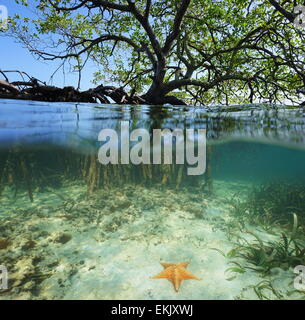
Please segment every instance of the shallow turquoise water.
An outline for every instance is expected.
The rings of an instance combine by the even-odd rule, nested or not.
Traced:
[[[304,239],[305,223],[305,124],[304,109],[296,109],[280,106],[252,105],[238,106],[225,111],[220,108],[209,109],[188,107],[126,106],[61,103],[46,103],[4,100],[0,102],[0,265],[6,266],[8,273],[8,288],[0,290],[0,299],[304,299],[304,291],[294,285],[294,268],[305,263]],[[187,176],[186,165],[101,165],[96,159],[101,144],[97,138],[101,129],[113,129],[119,132],[121,121],[129,121],[130,130],[143,128],[152,133],[152,129],[206,129],[207,149],[207,171],[201,176]],[[168,281],[149,279],[161,271],[160,261],[169,263],[190,262],[189,270],[203,280],[183,281],[177,294]]]
[[[215,147],[212,161],[215,165],[213,168],[213,174],[216,179],[231,180],[240,180],[249,181],[255,183],[262,183],[277,180],[283,180],[305,182],[305,151],[297,148],[278,145],[274,145],[269,143],[245,142],[239,142],[233,141],[220,144]]]

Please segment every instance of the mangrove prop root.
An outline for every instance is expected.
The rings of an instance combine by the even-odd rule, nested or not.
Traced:
[[[23,175],[27,186],[28,192],[29,197],[31,202],[33,202],[34,201],[33,196],[33,194],[31,182],[31,176],[29,172],[28,164],[24,158],[22,157],[20,160],[20,164],[22,169]]]
[[[129,165],[119,164],[113,164],[103,165],[99,162],[96,154],[85,155],[70,151],[65,153],[61,150],[39,151],[29,151],[14,148],[0,154],[0,192],[7,186],[11,188],[12,194],[22,190],[27,191],[30,201],[34,201],[34,192],[39,192],[45,190],[60,195],[60,191],[55,191],[68,181],[84,182],[87,187],[87,196],[91,195],[100,189],[109,189],[120,186],[136,184],[149,187],[153,185],[176,189],[188,186],[196,187],[202,183],[206,182],[206,175],[200,176],[187,176],[188,165],[164,164],[157,165],[151,164]]]

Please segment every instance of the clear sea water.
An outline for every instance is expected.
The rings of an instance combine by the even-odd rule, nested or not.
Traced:
[[[3,287],[4,277],[0,278],[0,299],[305,299],[305,271],[300,267],[305,264],[305,109],[274,105],[249,105],[206,108],[162,106],[126,106],[1,100],[0,108],[0,264],[6,268],[8,283]],[[129,121],[130,130],[144,128],[151,133],[153,129],[206,129],[207,170],[201,176],[187,176],[186,165],[103,165],[98,162],[98,135],[101,129],[115,129],[119,135],[120,121]],[[188,270],[203,280],[182,281],[179,291],[175,291],[171,283],[165,279],[151,279],[163,269],[159,262],[171,263],[190,262]]]

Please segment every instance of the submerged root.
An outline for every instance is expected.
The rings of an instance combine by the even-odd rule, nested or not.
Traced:
[[[37,151],[28,152],[19,148],[14,148],[8,152],[0,154],[0,194],[7,186],[14,190],[15,196],[21,191],[26,191],[31,202],[34,202],[34,192],[55,189],[59,187],[68,180],[84,180],[87,186],[87,194],[90,196],[100,188],[104,188],[108,189],[126,184],[138,184],[147,186],[159,186],[176,189],[186,186],[199,187],[205,176],[187,176],[188,165],[164,164],[157,165],[151,164],[144,164],[136,165],[130,164],[124,165],[120,164],[112,165],[113,164],[103,165],[99,162],[96,154],[87,155],[83,155],[71,152],[66,152],[53,150],[41,152]]]
[[[29,171],[29,167],[25,159],[25,158],[22,157],[20,160],[20,164],[23,174],[24,179],[26,183],[27,188],[29,197],[31,202],[35,201],[34,200],[33,197],[33,193],[31,181],[31,175]]]
[[[0,178],[0,196],[3,191],[6,184],[14,189],[14,198],[16,196],[20,187],[24,184],[28,194],[30,201],[34,202],[33,193],[31,165],[31,164],[27,153],[19,148],[12,148],[7,154],[1,171],[2,171]]]

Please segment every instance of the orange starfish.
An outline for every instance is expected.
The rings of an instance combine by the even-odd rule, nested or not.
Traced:
[[[164,268],[164,270],[160,273],[151,278],[154,279],[160,279],[165,278],[172,282],[174,287],[175,291],[178,292],[182,280],[187,280],[189,279],[202,280],[188,271],[187,272],[186,267],[191,263],[187,262],[183,262],[178,264],[161,263],[161,264]]]

